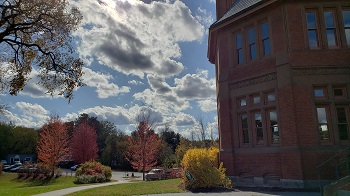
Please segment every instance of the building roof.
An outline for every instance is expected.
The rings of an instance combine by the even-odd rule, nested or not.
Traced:
[[[262,0],[236,0],[232,5],[230,9],[218,20],[214,23],[211,25],[214,26],[231,17],[232,16],[237,15],[242,12],[246,11],[246,10],[259,4],[260,3],[264,1]]]

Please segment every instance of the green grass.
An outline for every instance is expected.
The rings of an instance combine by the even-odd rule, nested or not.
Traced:
[[[20,181],[15,178],[17,178],[17,174],[9,173],[2,173],[0,176],[0,196],[11,195],[21,196],[37,194],[52,191],[71,187],[80,186],[73,183],[74,179],[74,176],[61,177],[57,179],[54,179],[48,182],[46,181]]]
[[[138,195],[157,194],[174,193],[178,193],[185,192],[185,191],[178,188],[181,182],[181,179],[171,179],[171,180],[149,181],[134,182],[132,183],[112,185],[110,186],[95,188],[77,192],[70,194],[71,196],[82,195],[82,196],[89,195],[94,195],[92,196],[101,195]]]

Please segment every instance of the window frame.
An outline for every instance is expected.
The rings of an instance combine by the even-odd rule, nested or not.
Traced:
[[[311,49],[320,49],[322,48],[322,44],[320,32],[319,17],[319,12],[317,8],[307,8],[305,11],[305,22],[307,31],[306,32],[307,42],[307,46]],[[307,14],[309,13],[314,13],[315,17],[315,27],[309,27],[308,18]],[[310,44],[310,40],[309,31],[315,31],[316,39],[316,46],[311,46]]]
[[[270,36],[271,38],[270,29],[270,25],[267,19],[264,19],[258,22],[259,28],[259,33],[260,45],[261,47],[260,52],[262,57],[268,56],[272,54],[272,50],[271,45],[272,47]],[[267,27],[267,37],[264,37],[263,34],[263,23],[266,23]],[[263,42],[267,40],[268,40],[269,48],[269,54],[266,54],[265,47],[265,42]]]
[[[234,39],[234,61],[236,65],[241,65],[245,63],[245,59],[244,44],[244,34],[239,30],[240,31],[236,31],[233,35]],[[241,37],[241,45],[239,49],[237,38],[238,38],[238,37],[239,34]],[[241,57],[240,59],[239,51],[243,52],[242,53],[242,62],[240,62]]]
[[[345,25],[344,11],[346,11],[350,13],[350,7],[342,7],[341,10],[341,15],[340,13],[342,21],[341,22],[342,25],[341,26],[342,31],[344,34],[344,38],[345,42],[344,45],[348,47],[349,49],[350,47],[350,34],[349,32],[349,37],[345,36],[347,35],[346,33],[347,29],[350,33],[350,25],[348,26]]]
[[[248,106],[248,102],[246,97],[245,96],[243,97],[238,97],[236,100],[238,108],[244,108]],[[245,105],[241,105],[241,101],[244,100],[245,100]]]
[[[338,105],[335,107],[336,111],[336,127],[338,131],[338,138],[341,143],[345,143],[344,142],[348,143],[350,140],[350,106],[344,105]],[[347,127],[347,138],[346,140],[342,140],[340,137],[340,133],[339,124],[345,124]],[[345,109],[344,110],[345,116],[345,123],[340,123],[339,121],[338,110],[336,109],[341,108]]]
[[[252,143],[252,136],[250,124],[249,119],[249,114],[245,113],[241,113],[239,114],[238,115],[238,127],[241,147],[251,147]],[[247,128],[243,128],[243,123],[242,116],[244,116],[245,114],[247,121]],[[245,143],[244,131],[245,129],[248,135],[248,143]]]
[[[277,101],[277,96],[275,91],[273,90],[268,91],[264,92],[265,102],[266,105],[270,105],[270,104],[278,102]],[[273,94],[274,95],[274,99],[273,101],[269,101],[269,98],[268,98],[270,94]]]
[[[259,110],[257,110],[252,112],[251,113],[252,124],[253,130],[253,142],[255,146],[262,146],[266,145],[266,141],[265,140],[266,136],[265,132],[264,119],[263,113]],[[261,122],[261,126],[257,127],[256,124],[256,114],[260,114]],[[258,129],[261,129],[262,135],[262,140],[258,140]]]
[[[335,48],[339,48],[340,46],[339,34],[338,25],[337,11],[336,8],[324,8],[322,12],[323,25],[322,26],[324,29],[323,28],[324,38],[325,39],[324,44],[327,48],[331,49]],[[327,27],[327,20],[325,14],[327,12],[332,12],[333,19],[333,23],[334,27]],[[327,32],[329,30],[334,30],[334,37],[335,45],[329,45],[328,35]]]
[[[313,89],[313,95],[316,100],[327,100],[329,96],[328,95],[328,88],[325,86],[314,86]],[[323,90],[324,96],[316,96],[315,91],[316,90]]]
[[[277,108],[271,108],[266,110],[266,123],[267,129],[266,129],[268,133],[269,143],[272,145],[270,146],[279,145],[281,137],[280,134],[278,119],[278,113],[276,109]],[[274,112],[276,116],[277,128],[278,136],[278,140],[274,141],[274,134],[275,133],[271,132],[271,128],[275,127],[273,126],[271,126],[271,112]]]
[[[340,86],[336,85],[338,86],[333,86],[332,91],[333,95],[335,99],[347,99],[347,90],[345,85]],[[337,96],[334,92],[336,89],[340,89],[342,90],[342,94],[341,96]]]
[[[322,105],[316,105],[316,112],[317,128],[316,128],[320,143],[332,143],[333,141],[333,134],[331,118],[330,113],[330,109],[329,105],[325,105],[321,104]],[[325,112],[327,123],[320,123],[319,121],[319,117],[318,108],[324,108],[325,110]],[[322,139],[321,133],[323,133],[320,130],[320,125],[325,125],[327,126],[327,130],[329,139]]]
[[[251,106],[260,106],[262,102],[262,98],[260,94],[254,94],[250,95],[250,98]],[[254,99],[256,98],[257,96],[259,99],[259,103],[255,103]]]
[[[258,59],[258,53],[257,49],[258,49],[257,45],[256,36],[256,30],[255,25],[251,25],[246,27],[246,33],[245,31],[246,38],[247,52],[248,50],[247,54],[249,61],[253,61]],[[253,31],[253,42],[250,42],[250,38],[249,33],[250,35],[250,29],[254,30]],[[256,47],[255,48],[254,50],[255,52],[255,58],[251,58],[253,57],[252,54],[252,46]]]

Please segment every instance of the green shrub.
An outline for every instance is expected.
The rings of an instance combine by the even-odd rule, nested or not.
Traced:
[[[0,164],[0,176],[2,174],[2,170],[3,166],[1,162]]]
[[[186,189],[196,189],[219,188],[232,188],[231,181],[226,177],[225,173],[226,169],[224,168],[222,162],[218,167],[217,155],[219,151],[218,148],[211,148],[207,149],[203,148],[196,148],[192,149],[189,149],[185,154],[181,163],[184,171],[182,177],[182,181]]]
[[[80,184],[93,183],[97,183],[110,181],[110,179],[112,175],[112,171],[110,167],[102,165],[101,163],[93,161],[83,163],[80,168],[77,169],[76,174],[76,178],[74,182],[75,183]]]
[[[106,182],[107,181],[105,176],[101,174],[88,175],[82,174],[84,175],[76,176],[76,177],[74,181],[75,184],[82,184],[95,183],[99,183]]]

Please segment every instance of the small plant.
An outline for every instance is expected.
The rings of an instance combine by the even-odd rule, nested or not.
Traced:
[[[102,165],[101,163],[93,161],[83,163],[80,168],[76,171],[76,177],[74,183],[78,184],[97,183],[105,182],[110,181],[110,179],[112,175],[112,171],[110,167]]]

